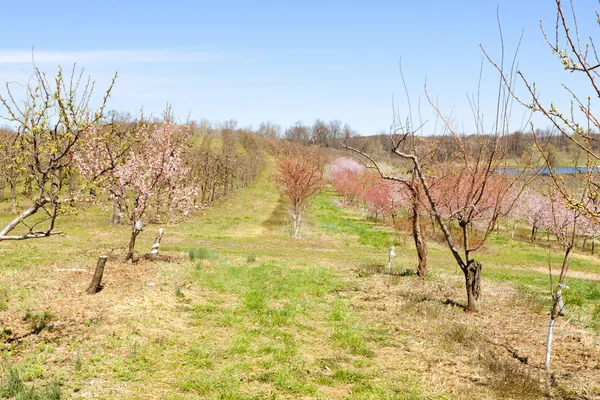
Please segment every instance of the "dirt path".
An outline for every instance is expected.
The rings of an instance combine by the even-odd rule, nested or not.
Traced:
[[[579,279],[596,281],[600,282],[600,273],[585,272],[583,271],[569,270],[566,277]],[[518,266],[502,265],[501,268],[506,269],[512,270],[521,271],[535,272],[543,274],[548,274],[548,269],[540,267],[524,267]],[[554,269],[552,274],[558,274],[560,270]]]

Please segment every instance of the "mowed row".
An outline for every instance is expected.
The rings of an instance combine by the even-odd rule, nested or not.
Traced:
[[[600,300],[600,291],[595,280],[599,263],[593,256],[576,254],[573,269],[584,275],[568,282],[573,288],[568,319],[561,319],[556,330],[553,380],[541,370],[547,321],[548,279],[543,269],[550,259],[545,247],[529,247],[500,233],[484,251],[484,311],[477,315],[466,314],[459,305],[464,301],[462,277],[442,244],[430,241],[432,276],[423,282],[411,274],[416,262],[409,234],[396,232],[356,210],[340,207],[336,195],[328,190],[318,196],[308,214],[308,221],[300,240],[290,238],[286,202],[280,198],[267,169],[256,183],[177,226],[167,226],[161,249],[165,260],[123,264],[117,260],[127,243],[129,228],[109,226],[110,209],[99,206],[63,220],[64,236],[29,242],[4,243],[0,249],[2,300],[0,316],[7,340],[3,344],[3,397],[11,397],[9,383],[19,380],[25,389],[58,388],[62,398],[145,399],[250,398],[396,399],[427,398],[532,398],[600,395],[600,351],[593,313]],[[102,292],[92,296],[85,294],[98,255],[109,255]],[[138,238],[138,249],[150,249],[158,226],[148,226]],[[383,273],[389,244],[400,243],[392,274]]]

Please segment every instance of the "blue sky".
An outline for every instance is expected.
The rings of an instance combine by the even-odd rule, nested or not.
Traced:
[[[170,102],[178,116],[219,121],[235,118],[241,126],[257,125],[264,120],[287,126],[299,120],[311,124],[316,118],[341,120],[365,135],[388,129],[392,120],[392,97],[403,115],[407,111],[398,66],[401,58],[413,105],[420,101],[423,117],[432,121],[433,115],[423,96],[423,86],[426,78],[429,93],[436,98],[444,111],[467,130],[472,129],[472,118],[466,95],[476,91],[482,56],[480,42],[495,57],[500,57],[496,10],[498,5],[507,49],[513,50],[523,29],[524,35],[518,63],[525,74],[537,82],[545,99],[557,101],[566,97],[559,83],[585,88],[578,78],[563,71],[545,43],[539,29],[539,19],[545,20],[551,31],[555,15],[553,0],[443,1],[304,1],[300,2],[180,1],[97,1],[31,1],[26,3],[3,1],[3,23],[0,28],[0,81],[26,82],[31,70],[31,47],[35,46],[37,65],[51,75],[59,64],[66,67],[75,62],[97,81],[98,88],[105,87],[116,70],[120,74],[108,107],[118,110],[135,112],[143,106],[146,112],[157,114]],[[485,115],[491,120],[497,77],[486,63],[481,95]],[[583,32],[595,33],[593,9],[599,4],[591,0],[575,0]],[[522,111],[516,108],[513,118],[515,130],[520,124]]]

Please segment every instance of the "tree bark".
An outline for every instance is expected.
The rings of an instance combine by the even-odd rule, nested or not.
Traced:
[[[297,215],[294,211],[293,216],[293,238],[297,238],[299,231],[301,223],[302,216],[299,212]]]
[[[465,276],[466,287],[467,293],[467,311],[472,312],[479,312],[481,309],[480,299],[481,291],[480,281],[481,279],[481,272],[482,266],[480,262],[474,260],[470,260],[467,265],[466,269],[463,271]]]
[[[16,184],[12,182],[10,184],[11,208],[11,212],[13,213],[17,213],[17,203]]]
[[[87,290],[87,294],[94,294],[98,292],[102,289],[103,285],[101,283],[103,276],[104,269],[108,256],[99,256],[98,260],[94,275],[92,280]]]
[[[121,209],[119,200],[115,199],[114,201],[113,208],[113,212],[111,218],[111,224],[115,225],[119,225],[121,222]]]
[[[134,253],[135,243],[137,237],[141,231],[135,228],[135,225],[132,229],[132,233],[129,244],[128,251],[127,253],[124,261],[126,262],[130,260],[134,261],[133,260]]]
[[[24,220],[37,212],[43,206],[51,201],[49,198],[44,198],[33,203],[32,207],[26,210],[21,213],[5,226],[0,232],[0,237],[6,237],[9,232],[11,231],[19,224]],[[26,238],[27,236],[26,234],[21,238]],[[50,233],[48,231],[48,236]]]
[[[0,179],[0,201],[3,201],[5,198],[5,190],[7,181],[6,176],[2,175],[2,176]]]
[[[412,213],[413,235],[417,252],[418,258],[417,275],[422,278],[425,278],[428,274],[427,245],[424,239],[419,210],[419,201],[417,189],[415,187],[412,191]]]

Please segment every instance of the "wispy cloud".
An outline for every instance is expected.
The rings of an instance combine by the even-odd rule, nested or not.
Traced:
[[[32,51],[10,50],[4,50],[0,49],[0,64],[10,64],[31,63],[33,56],[37,64],[46,63],[72,63],[76,62],[85,64],[92,63],[152,63],[175,62],[207,62],[219,60],[227,56],[222,53],[198,52],[186,52],[164,49],[134,50],[106,50],[84,51],[48,51],[36,50]]]

